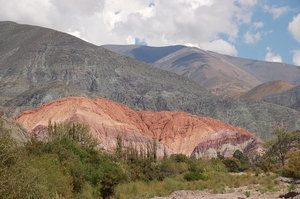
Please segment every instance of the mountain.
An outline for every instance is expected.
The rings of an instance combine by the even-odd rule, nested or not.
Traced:
[[[2,101],[1,105],[5,107],[16,106],[38,106],[46,102],[63,97],[76,95],[90,97],[101,96],[119,102],[127,103],[131,108],[140,109],[148,109],[153,110],[172,109],[176,104],[171,102],[176,99],[180,101],[187,99],[207,97],[213,96],[202,87],[194,82],[181,76],[155,68],[143,63],[91,44],[70,35],[49,29],[34,26],[22,25],[10,22],[1,22],[0,27],[1,31],[0,36],[0,71],[0,96],[6,99]],[[54,86],[59,88],[52,89],[52,91],[48,93],[49,88]]]
[[[262,83],[279,80],[285,81],[293,85],[300,84],[300,67],[292,65],[281,63],[261,61],[241,58],[224,55],[209,51],[207,51],[192,47],[180,46],[157,47],[128,45],[105,45],[104,47],[113,51],[152,65],[159,68],[180,74],[193,80],[212,92],[214,94],[226,96],[233,96],[240,92],[245,92]]]
[[[269,95],[263,98],[262,100],[267,102],[276,104],[294,109],[300,111],[300,85],[299,85],[289,89],[275,94]]]
[[[31,135],[39,137],[47,137],[47,135],[39,135],[44,133],[49,121],[53,122],[81,122],[86,124],[90,127],[91,133],[105,148],[113,150],[116,145],[117,135],[122,135],[125,146],[132,142],[136,145],[146,145],[147,141],[154,138],[165,145],[170,149],[168,153],[184,154],[190,156],[198,144],[205,141],[210,137],[216,134],[221,135],[233,134],[236,136],[222,136],[215,148],[209,147],[196,154],[200,157],[207,156],[216,157],[218,152],[226,156],[232,156],[235,150],[247,151],[243,150],[256,143],[252,147],[260,148],[262,142],[254,135],[243,129],[232,126],[225,122],[207,117],[194,116],[184,112],[177,112],[163,111],[159,112],[147,111],[134,111],[125,105],[102,98],[88,99],[80,97],[69,97],[50,102],[35,109],[26,111],[14,119],[23,124],[29,131]],[[164,147],[159,144],[159,151],[162,157]],[[252,151],[252,155],[258,155],[260,150],[254,150],[255,152]],[[242,137],[244,139],[237,139]]]
[[[105,48],[152,65],[158,68],[173,72],[184,76],[190,78],[215,94],[223,95],[231,91],[245,92],[262,82],[230,63],[220,55],[211,51],[207,51],[192,47],[179,46],[159,47],[137,46],[124,46],[106,45]]]
[[[91,98],[97,97],[97,95],[85,90],[81,90],[77,89],[72,86],[69,86],[62,82],[57,80],[52,80],[32,88],[13,98],[13,100],[9,100],[5,103],[5,107],[2,108],[2,110],[13,113],[12,115],[15,116],[21,114],[24,110],[32,109],[43,104],[56,99],[72,96]]]
[[[249,91],[241,95],[240,98],[249,99],[261,99],[269,95],[270,95],[284,91],[292,88],[295,87],[295,86],[286,82],[278,80],[279,81],[273,81],[264,83],[259,85],[255,87]]]
[[[246,72],[263,82],[268,82],[272,81],[281,80],[289,83],[295,85],[300,84],[300,67],[298,66],[283,63],[277,62],[270,62],[248,59],[247,59],[235,57],[224,55],[223,57],[228,61],[233,64],[240,68],[242,70]]]
[[[2,136],[1,134],[4,133],[11,133],[12,138],[13,138],[19,143],[24,143],[28,141],[29,141],[30,138],[26,130],[23,125],[5,115],[4,113],[0,111],[0,134],[1,132],[0,136]]]
[[[89,43],[70,35],[53,30],[36,26],[22,25],[11,22],[0,22],[0,108],[11,117],[15,117],[23,111],[31,109],[53,100],[71,96],[78,96],[90,98],[103,97],[113,101],[125,104],[134,110],[169,111],[183,111],[195,115],[215,118],[226,122],[234,126],[241,127],[263,139],[269,139],[273,129],[279,126],[284,126],[289,130],[297,130],[300,126],[300,112],[289,108],[256,100],[248,100],[217,97],[195,82],[187,78],[149,65]],[[178,50],[175,48],[171,48],[164,51],[165,54]],[[155,60],[164,55],[161,51]]]

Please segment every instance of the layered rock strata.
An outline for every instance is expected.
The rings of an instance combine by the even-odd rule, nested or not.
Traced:
[[[255,158],[256,155],[260,155],[264,152],[261,147],[262,141],[254,138],[248,134],[244,134],[239,132],[226,130],[222,130],[213,134],[205,141],[201,142],[197,145],[192,153],[194,155],[198,158],[203,157],[216,158],[220,155],[226,157],[232,157],[235,151],[238,150],[242,151],[246,155],[251,158]]]
[[[251,143],[259,138],[243,129],[235,127],[225,122],[208,117],[202,117],[182,112],[160,111],[162,112],[144,111],[135,111],[123,104],[113,102],[103,98],[88,99],[80,97],[69,97],[50,102],[32,110],[26,111],[14,119],[23,124],[28,129],[31,136],[36,136],[42,139],[45,138],[45,134],[49,119],[53,122],[82,122],[88,125],[93,136],[100,141],[100,143],[108,149],[113,149],[116,145],[116,136],[122,134],[125,143],[145,144],[150,139],[155,139],[166,146],[169,154],[176,153],[191,155],[197,145],[199,150],[199,144],[203,143],[215,136],[224,135],[219,137],[217,145],[208,141],[205,149],[209,149],[209,144],[213,147],[234,143],[239,143],[238,149],[243,150]],[[162,156],[164,146],[159,144],[159,152]],[[244,143],[233,141],[235,136]],[[219,134],[224,131],[228,134]],[[204,155],[199,152],[199,156]]]

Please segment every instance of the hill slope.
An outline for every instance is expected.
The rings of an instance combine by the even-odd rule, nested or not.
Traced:
[[[246,59],[224,55],[223,57],[227,59],[227,61],[228,61],[238,67],[242,70],[253,76],[257,79],[263,82],[268,82],[272,81],[281,80],[289,83],[295,85],[300,84],[300,68],[299,66],[291,65],[283,63],[275,62],[269,62],[256,60]]]
[[[295,87],[285,91],[267,96],[262,99],[267,102],[276,104],[294,109],[300,111],[300,85],[296,86]]]
[[[19,143],[24,143],[28,141],[29,141],[30,137],[29,136],[26,129],[25,130],[24,126],[11,118],[10,118],[4,114],[0,110],[0,132],[3,133],[11,133],[11,136]],[[0,136],[2,136],[1,133]]]
[[[82,122],[90,126],[92,135],[99,140],[103,146],[113,149],[116,145],[116,138],[118,134],[122,134],[126,143],[146,144],[147,138],[154,138],[165,145],[175,153],[181,153],[190,156],[197,145],[201,142],[205,141],[212,135],[216,133],[222,134],[222,129],[245,138],[237,140],[228,136],[224,136],[219,142],[220,146],[214,148],[210,147],[202,151],[201,157],[206,155],[207,151],[218,150],[221,154],[226,153],[225,155],[231,156],[237,148],[242,151],[259,138],[243,129],[232,126],[219,120],[192,115],[182,112],[176,112],[164,111],[160,112],[144,111],[135,111],[122,104],[113,102],[109,100],[102,98],[89,99],[76,97],[70,97],[53,101],[43,105],[35,109],[27,111],[14,119],[20,122],[29,129],[31,135],[37,136],[46,129],[50,119],[53,122],[63,122],[67,121],[76,122]],[[258,143],[251,147],[259,147]],[[162,155],[163,147],[159,147]],[[259,151],[254,152],[256,155]],[[212,155],[216,156],[217,152]]]
[[[284,125],[289,131],[299,129],[300,123],[300,112],[284,107],[259,101],[235,99],[227,99],[214,96],[197,83],[182,76],[159,69],[86,42],[70,35],[49,29],[34,26],[22,25],[11,22],[0,22],[0,106],[10,116],[15,116],[22,111],[30,109],[59,98],[71,96],[79,96],[91,98],[102,97],[124,104],[135,110],[143,110],[160,111],[164,110],[175,111],[182,111],[201,116],[209,116],[245,129],[264,139],[270,138],[273,127]]]
[[[174,104],[170,103],[164,104],[160,101],[167,101],[171,98],[180,100],[184,98],[198,98],[212,96],[209,92],[194,82],[178,75],[152,67],[148,65],[115,53],[94,45],[90,44],[75,37],[49,29],[32,26],[18,24],[10,22],[0,22],[0,53],[2,56],[0,58],[0,96],[9,98],[11,99],[2,103],[2,106],[37,106],[55,99],[76,94],[78,96],[88,95],[88,97],[102,96],[112,100],[125,103],[132,108],[139,109],[148,109],[152,110],[171,109]],[[67,87],[72,87],[73,94],[69,90],[67,94],[54,92],[50,93],[45,91],[41,85],[51,81],[57,81],[61,82],[61,89],[67,90]],[[84,92],[85,94],[79,95],[79,92]]]
[[[240,96],[241,98],[248,99],[261,99],[269,95],[270,95],[284,91],[292,88],[295,87],[295,86],[286,82],[278,80],[278,81],[267,82],[257,86],[249,91]]]
[[[235,66],[222,57],[223,56],[213,52],[201,50],[201,49],[182,46],[156,47],[140,46],[123,46],[107,45],[103,47],[152,65],[158,68],[177,73],[193,80],[214,93],[214,94],[223,95],[230,91],[244,92],[249,90],[262,82]]]

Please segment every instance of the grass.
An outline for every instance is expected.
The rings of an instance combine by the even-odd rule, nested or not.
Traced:
[[[204,190],[206,189],[211,190],[212,193],[230,193],[234,192],[234,188],[246,186],[250,189],[255,189],[261,193],[274,192],[284,189],[287,191],[288,187],[282,187],[278,180],[274,179],[278,176],[267,174],[265,175],[255,176],[255,174],[249,173],[239,175],[235,175],[230,173],[210,173],[211,179],[204,181],[200,180],[196,181],[188,181],[184,180],[182,176],[178,176],[168,177],[161,181],[154,181],[147,183],[139,181],[135,182],[131,182],[126,184],[121,184],[116,187],[115,192],[115,199],[124,199],[128,198],[137,199],[145,199],[150,198],[156,196],[160,197],[169,195],[173,192],[179,190]]]

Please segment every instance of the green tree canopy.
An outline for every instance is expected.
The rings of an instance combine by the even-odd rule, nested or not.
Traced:
[[[285,165],[287,154],[292,151],[294,151],[300,148],[300,132],[298,131],[290,132],[286,132],[286,131],[282,129],[278,129],[273,132],[274,136],[276,137],[266,142],[264,146],[266,147],[267,151],[265,155],[268,157],[274,158],[279,160],[281,165]]]

